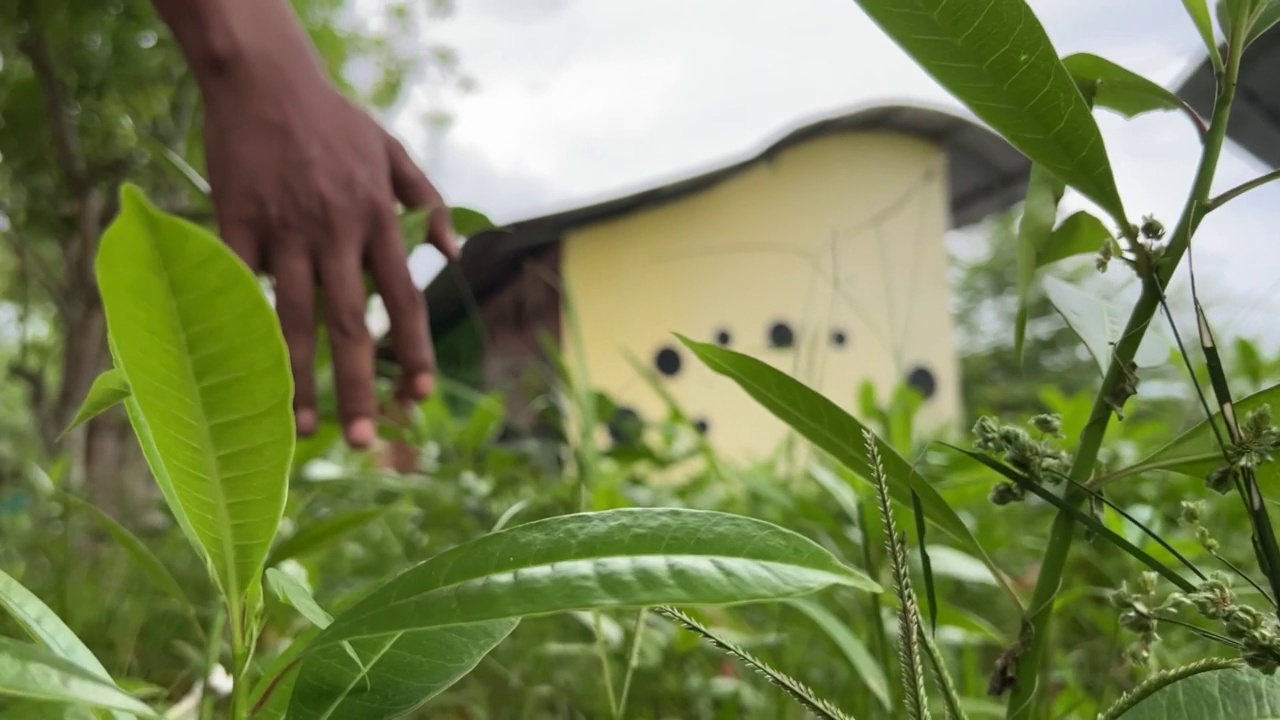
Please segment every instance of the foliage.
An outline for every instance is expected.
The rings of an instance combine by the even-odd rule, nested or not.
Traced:
[[[584,421],[549,440],[518,439],[503,432],[505,402],[445,378],[438,393],[382,435],[415,457],[412,470],[392,473],[386,455],[349,452],[328,423],[314,439],[293,441],[282,343],[256,281],[172,199],[190,194],[128,190],[92,232],[114,366],[83,385],[64,417],[127,418],[165,501],[145,522],[120,522],[84,494],[66,465],[6,457],[26,506],[0,513],[0,715],[19,717],[311,718],[444,717],[857,717],[1235,717],[1277,706],[1276,554],[1268,516],[1280,433],[1272,424],[1280,364],[1248,342],[1214,343],[1212,314],[1196,301],[1194,319],[1172,317],[1163,291],[1203,217],[1263,180],[1208,197],[1243,47],[1280,14],[1275,1],[1231,0],[1218,4],[1226,51],[1221,55],[1207,4],[1184,2],[1225,80],[1218,107],[1206,124],[1145,79],[1094,55],[1059,58],[1025,2],[859,1],[869,15],[953,94],[1030,156],[1037,168],[1025,207],[993,225],[991,254],[965,271],[959,289],[970,437],[920,438],[912,424],[920,398],[897,387],[882,408],[866,387],[855,415],[760,359],[684,339],[698,358],[793,428],[801,456],[737,466],[722,462],[669,396],[669,414],[606,441],[614,404],[563,365],[550,415]],[[1204,150],[1188,206],[1168,231],[1156,218],[1129,219],[1091,112],[1183,112],[1195,125]],[[1100,301],[1094,268],[1138,291],[1135,306],[1123,315]],[[1098,206],[1058,219],[1067,187]],[[1157,345],[1169,319],[1199,332]],[[34,304],[29,315],[55,322],[58,311]],[[0,164],[0,199],[15,181]],[[31,190],[61,171],[33,172]],[[146,186],[152,165],[128,170]],[[1154,379],[1180,389],[1150,394]],[[460,211],[457,227],[483,219]]]

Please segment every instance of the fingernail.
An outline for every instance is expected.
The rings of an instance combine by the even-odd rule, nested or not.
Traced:
[[[295,417],[295,421],[298,434],[304,436],[310,436],[315,432],[317,423],[315,411],[311,409],[303,409],[296,410]]]
[[[413,377],[411,388],[416,398],[425,398],[429,396],[434,388],[434,374],[430,373],[421,373]]]
[[[367,418],[360,418],[348,424],[346,430],[346,438],[349,444],[356,447],[365,447],[369,445],[373,442],[375,434],[375,428],[372,420]]]

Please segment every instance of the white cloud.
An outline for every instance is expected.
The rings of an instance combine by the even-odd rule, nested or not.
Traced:
[[[801,120],[869,102],[918,101],[958,105],[875,26],[852,0],[461,0],[457,16],[435,28],[433,39],[453,45],[480,88],[456,104],[456,120],[432,173],[447,197],[505,220],[616,194],[742,156]],[[1094,52],[1170,86],[1182,77],[1202,52],[1199,39],[1179,4],[1161,0],[1030,0],[1060,52]],[[1256,334],[1274,310],[1272,270],[1257,261],[1269,252],[1280,189],[1264,187],[1207,219],[1199,236],[1197,262],[1202,288],[1228,288],[1208,296],[1244,304],[1221,312],[1221,323]],[[1100,119],[1122,193],[1133,216],[1153,212],[1171,226],[1187,191],[1198,155],[1197,140],[1183,116],[1169,113],[1126,122],[1113,116]],[[1233,148],[1227,152],[1215,189],[1222,190],[1257,173],[1257,162]],[[411,144],[421,150],[424,138],[411,107],[396,128]]]

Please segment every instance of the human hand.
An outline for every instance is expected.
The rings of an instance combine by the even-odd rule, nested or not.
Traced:
[[[401,400],[421,400],[433,390],[435,363],[424,300],[409,275],[407,249],[400,235],[395,200],[411,208],[445,209],[441,196],[395,139],[321,77],[266,78],[251,73],[212,85],[205,93],[205,140],[207,167],[220,233],[224,241],[254,270],[268,273],[275,281],[276,307],[288,347],[296,387],[294,404],[297,429],[306,436],[317,427],[314,357],[317,343],[316,290],[323,296],[323,318],[329,333],[340,419],[349,445],[365,447],[375,438],[374,346],[365,321],[366,300],[363,270],[368,270],[387,308],[394,351],[402,372],[397,394]],[[452,261],[458,255],[447,212],[432,211],[427,240]]]

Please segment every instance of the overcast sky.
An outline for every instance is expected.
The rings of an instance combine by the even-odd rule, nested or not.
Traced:
[[[432,39],[452,45],[479,88],[450,104],[456,121],[429,165],[432,177],[450,202],[476,207],[502,223],[619,194],[745,156],[799,123],[869,103],[911,101],[960,107],[879,30],[852,0],[459,0],[456,15],[432,29]],[[1094,52],[1171,87],[1202,57],[1200,42],[1180,3],[1164,0],[1030,0],[1060,53]],[[1207,219],[1198,237],[1196,264],[1202,293],[1216,302],[1215,321],[1220,333],[1276,334],[1268,321],[1279,305],[1270,299],[1280,285],[1272,255],[1280,204],[1280,184],[1256,191]],[[1110,115],[1100,122],[1130,216],[1154,213],[1171,226],[1184,199],[1198,157],[1192,128],[1181,115],[1161,114],[1127,122]],[[1223,161],[1214,189],[1222,190],[1266,170],[1255,159],[1232,146]],[[395,122],[395,131],[423,158],[429,146],[413,100]],[[418,270],[429,274],[436,264],[428,252]]]

